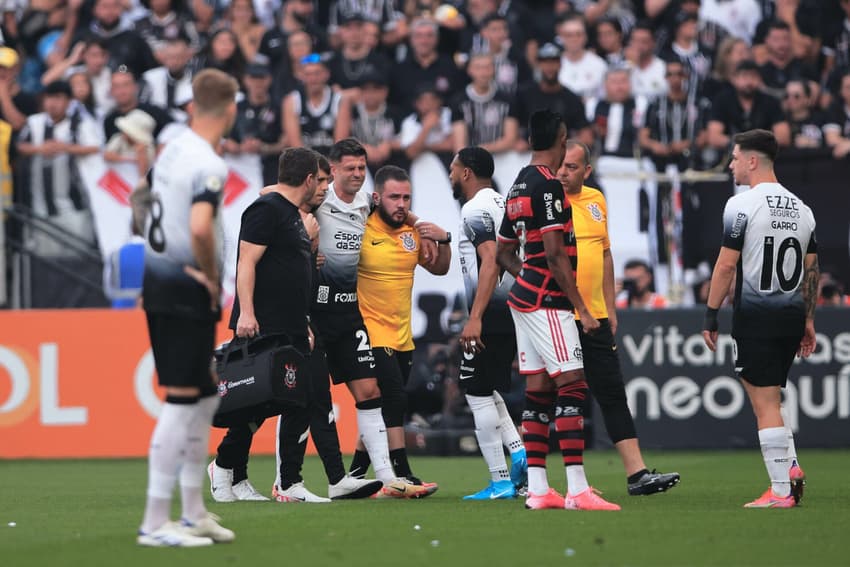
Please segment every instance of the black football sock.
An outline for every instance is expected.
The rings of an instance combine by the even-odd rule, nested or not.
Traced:
[[[400,448],[398,449],[390,450],[389,453],[391,462],[396,475],[399,477],[408,477],[413,476],[408,460],[406,450],[405,448]]]
[[[649,473],[648,469],[643,469],[627,477],[627,482],[630,484],[634,483],[641,479],[644,475]]]
[[[369,455],[367,451],[356,450],[353,457],[349,472],[350,476],[361,479],[365,477],[371,463]]]

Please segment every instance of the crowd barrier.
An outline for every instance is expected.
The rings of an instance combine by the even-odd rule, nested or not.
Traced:
[[[144,317],[140,310],[35,310],[0,312],[0,458],[144,457],[163,395],[157,386]],[[702,314],[699,310],[670,310],[654,312],[621,312],[618,339],[628,395],[643,447],[665,449],[756,447],[755,423],[743,390],[732,373],[732,344],[729,336],[721,336],[719,351],[714,355],[704,347],[700,333]],[[850,447],[850,331],[843,311],[823,309],[817,313],[818,349],[809,359],[794,364],[786,396],[787,407],[800,447]],[[344,387],[334,387],[333,394],[343,453],[352,453],[356,440],[356,420],[353,402]],[[274,423],[268,423],[257,432],[253,451],[270,454],[274,449]],[[603,447],[608,443],[598,411],[594,419],[595,445]],[[213,451],[224,431],[215,429],[209,447]],[[221,325],[218,338],[225,339],[230,335]]]

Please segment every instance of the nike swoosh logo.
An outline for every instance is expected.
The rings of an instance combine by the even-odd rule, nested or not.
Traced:
[[[379,240],[375,240],[373,239],[371,243],[372,243],[373,246],[379,245],[383,243],[384,243],[384,241],[383,239]]]
[[[375,368],[376,365],[374,363],[370,363],[369,368],[371,369]]]
[[[509,493],[507,492],[500,492],[502,493],[492,494],[490,495],[490,499],[499,499],[499,498],[507,495]]]
[[[463,374],[459,375],[459,380],[464,380],[473,378],[473,376],[471,375],[461,375]]]

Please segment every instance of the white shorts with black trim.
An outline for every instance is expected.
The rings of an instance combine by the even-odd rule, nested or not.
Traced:
[[[572,311],[542,308],[533,311],[525,312],[510,308],[515,325],[520,374],[533,374],[546,371],[551,378],[564,372],[583,369],[581,342]]]

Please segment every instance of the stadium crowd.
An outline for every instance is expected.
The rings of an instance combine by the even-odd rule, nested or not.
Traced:
[[[595,157],[651,158],[661,172],[671,162],[681,169],[721,171],[727,164],[733,134],[753,128],[771,129],[784,147],[829,151],[838,160],[850,154],[850,0],[449,0],[69,0],[3,0],[0,57],[0,174],[4,207],[23,207],[93,244],[95,240],[91,211],[76,168],[76,159],[100,151],[107,162],[134,163],[142,180],[156,154],[186,123],[192,75],[205,68],[221,69],[239,80],[238,121],[220,149],[229,154],[260,154],[265,184],[274,183],[280,151],[287,146],[308,146],[325,153],[334,141],[353,135],[366,146],[370,171],[390,163],[406,167],[423,152],[436,152],[447,163],[459,148],[476,144],[494,153],[528,150],[526,126],[531,112],[545,106],[562,114],[572,135],[593,147]],[[620,258],[635,274],[626,278],[620,306],[663,307],[664,297],[653,294],[650,258]],[[826,277],[822,302],[847,303],[841,281]],[[48,256],[68,254],[54,245],[39,249]],[[9,224],[7,243],[16,241],[14,222]]]

